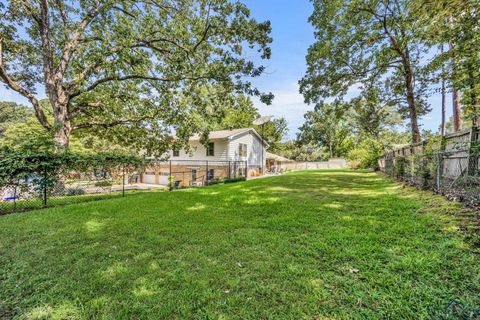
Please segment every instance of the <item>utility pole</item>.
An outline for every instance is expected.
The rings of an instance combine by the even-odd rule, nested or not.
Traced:
[[[264,144],[264,125],[271,120],[273,116],[262,116],[254,121],[253,124],[261,126],[261,140],[262,145],[261,166],[261,174],[264,175],[264,165],[265,167],[264,158],[265,147]],[[248,167],[247,170],[248,172]]]

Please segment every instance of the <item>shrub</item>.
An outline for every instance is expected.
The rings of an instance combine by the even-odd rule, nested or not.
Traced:
[[[108,187],[113,185],[114,184],[110,181],[99,181],[95,182],[94,186],[99,187]]]
[[[365,169],[369,168],[371,169],[378,170],[378,160],[382,155],[384,150],[383,146],[377,141],[370,139],[366,139],[349,151],[346,158],[349,160],[350,167],[357,169]]]
[[[224,182],[225,181],[221,178],[217,178],[219,177],[215,178],[211,180],[208,181],[208,185],[216,185]]]
[[[244,177],[238,177],[236,178],[228,178],[224,179],[224,183],[233,183],[237,182],[246,181],[246,178]]]
[[[84,190],[80,188],[73,188],[69,189],[66,189],[65,194],[67,196],[73,196],[84,195],[86,193],[85,190]]]

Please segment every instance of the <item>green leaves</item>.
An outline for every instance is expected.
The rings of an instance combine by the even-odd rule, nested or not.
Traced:
[[[37,179],[40,185],[45,184],[53,185],[60,174],[67,174],[70,172],[87,173],[94,172],[111,172],[126,167],[137,168],[146,163],[145,159],[140,157],[117,154],[105,153],[89,154],[68,153],[57,154],[50,152],[45,152],[30,150],[18,150],[2,147],[0,150],[0,188],[15,185],[23,187],[28,187],[31,179]]]
[[[423,98],[424,80],[420,75],[421,68],[420,59],[426,47],[420,40],[422,26],[417,24],[412,17],[410,1],[406,0],[383,1],[371,0],[338,0],[334,1],[314,0],[314,12],[309,19],[316,31],[315,36],[316,42],[310,47],[306,58],[308,67],[306,74],[300,82],[300,92],[304,95],[306,103],[318,103],[327,98],[343,99],[355,84],[367,88],[373,85],[387,89],[385,97],[394,102],[399,111],[407,108],[414,139],[419,139],[419,131],[417,123],[417,114],[422,115],[429,109]]]
[[[31,3],[14,1],[0,8],[4,64],[0,79],[12,89],[30,98],[35,87],[45,87],[53,115],[53,126],[46,121],[41,121],[43,127],[53,131],[56,141],[67,145],[71,132],[86,130],[102,135],[107,134],[134,145],[144,144],[164,139],[165,132],[172,132],[191,123],[183,118],[198,118],[210,124],[212,116],[201,106],[197,107],[195,96],[201,87],[217,87],[223,96],[241,93],[259,96],[263,102],[270,103],[273,96],[251,85],[251,78],[260,76],[266,69],[245,56],[259,55],[261,60],[270,58],[271,29],[269,21],[259,22],[250,17],[250,12],[243,3],[224,0],[166,0],[144,1],[120,0],[81,1],[61,0],[52,2]],[[152,152],[163,153],[168,142],[150,145]],[[39,119],[45,108],[32,101]],[[203,94],[202,99],[213,101],[218,97]],[[186,116],[180,104],[190,102]],[[179,112],[184,114],[182,120],[178,116]],[[29,90],[21,90],[22,86]]]

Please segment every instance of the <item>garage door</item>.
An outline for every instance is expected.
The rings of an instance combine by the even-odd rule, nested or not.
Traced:
[[[167,175],[160,175],[159,178],[159,184],[162,185],[168,185],[168,180],[169,176]]]
[[[147,173],[143,174],[143,183],[148,184],[155,184],[155,174],[154,174]]]

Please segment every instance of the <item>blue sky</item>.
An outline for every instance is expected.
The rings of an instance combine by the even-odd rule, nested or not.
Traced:
[[[298,128],[303,122],[303,114],[307,111],[313,109],[313,106],[306,105],[303,101],[303,97],[298,93],[298,82],[304,75],[306,68],[305,56],[310,45],[314,40],[312,27],[308,22],[308,17],[312,14],[313,6],[309,0],[244,0],[251,10],[252,15],[259,20],[271,20],[273,41],[272,48],[272,58],[266,64],[268,73],[254,82],[264,91],[270,91],[276,96],[273,105],[267,107],[255,99],[255,103],[262,115],[284,116],[287,120],[289,125],[289,138],[295,138]],[[429,102],[432,108],[432,112],[421,119],[422,129],[437,131],[440,123],[441,97],[439,93],[429,98]],[[447,120],[451,113],[451,98],[447,96]],[[358,92],[351,90],[350,96],[355,96]]]
[[[289,131],[288,138],[295,138],[298,127],[303,123],[303,114],[307,111],[313,109],[313,106],[306,105],[303,101],[303,97],[298,93],[298,82],[304,75],[306,68],[305,57],[308,47],[314,41],[313,34],[313,29],[307,21],[312,11],[312,6],[309,0],[244,0],[254,17],[259,21],[271,20],[273,41],[272,46],[272,59],[263,62],[267,68],[267,72],[261,78],[255,79],[254,83],[262,90],[271,92],[276,96],[272,105],[267,106],[254,99],[255,104],[262,115],[273,115],[277,117],[285,117],[288,123]],[[432,107],[432,112],[421,119],[422,128],[436,131],[440,123],[440,103],[442,97],[438,94],[428,99]],[[0,85],[0,100],[13,101],[28,104],[27,100],[12,91]],[[447,119],[451,113],[450,97],[447,97]],[[40,97],[44,97],[43,91],[39,89]],[[356,91],[352,89],[351,96],[356,95]]]

